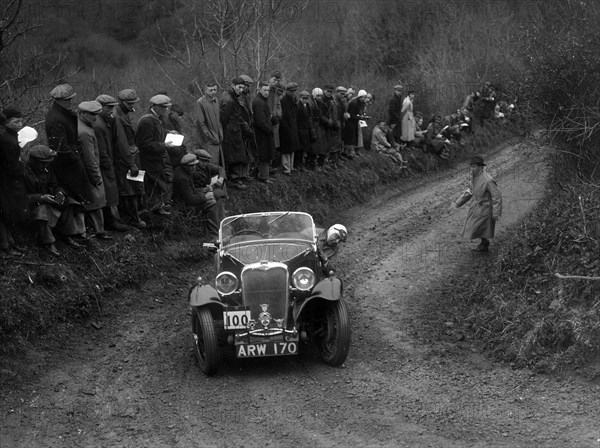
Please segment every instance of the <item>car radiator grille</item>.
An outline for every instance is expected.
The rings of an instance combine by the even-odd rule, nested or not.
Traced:
[[[258,319],[260,313],[266,310],[262,305],[268,305],[266,311],[275,319],[281,319],[285,322],[287,315],[287,308],[289,289],[288,268],[280,263],[274,266],[259,265],[258,267],[248,266],[243,270],[241,279],[244,304],[250,307],[251,315],[251,319]]]

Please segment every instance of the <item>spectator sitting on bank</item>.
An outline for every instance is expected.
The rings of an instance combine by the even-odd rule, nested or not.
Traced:
[[[428,126],[426,134],[426,150],[438,156],[442,159],[447,160],[449,157],[449,151],[446,145],[447,145],[448,141],[442,134],[442,127],[441,123],[442,119],[440,115],[435,115]]]
[[[55,256],[61,256],[55,245],[56,239],[52,230],[58,231],[64,238],[65,243],[78,249],[83,246],[72,239],[73,236],[80,236],[85,234],[85,225],[84,221],[85,209],[80,203],[68,197],[65,190],[58,183],[51,163],[57,154],[46,146],[39,145],[31,148],[28,160],[25,164],[24,178],[28,196],[31,218],[36,224],[39,235],[39,242],[46,251]]]
[[[420,149],[425,151],[426,147],[425,148],[426,142],[426,135],[427,129],[423,129],[423,123],[424,121],[422,115],[418,112],[415,116],[415,132],[414,130],[415,139],[410,143],[410,148],[416,149]]]
[[[371,137],[371,149],[378,152],[388,155],[393,161],[401,166],[402,169],[407,168],[407,162],[402,157],[399,152],[399,145],[396,143],[388,141],[387,134],[387,126],[385,120],[380,120],[374,128]]]
[[[208,186],[212,186],[213,194],[216,202],[217,222],[219,222],[225,218],[225,211],[223,203],[223,199],[227,199],[227,195],[224,186],[224,180],[220,175],[221,171],[219,166],[210,162],[212,155],[206,150],[202,149],[198,149],[193,152],[197,156],[198,163],[194,172],[194,184],[196,187],[201,189]]]
[[[185,154],[182,158],[179,165],[174,171],[174,192],[176,196],[183,204],[183,208],[192,210],[197,214],[204,213],[207,219],[206,229],[208,241],[212,242],[218,240],[218,221],[216,207],[216,202],[212,187],[208,186],[201,188],[196,187],[194,180],[194,176],[198,162],[196,155],[192,154]]]

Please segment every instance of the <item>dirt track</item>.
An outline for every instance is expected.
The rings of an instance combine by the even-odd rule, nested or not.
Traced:
[[[448,214],[448,206],[467,185],[467,166],[432,177],[390,192],[369,205],[353,209],[339,219],[349,227],[350,236],[335,262],[344,283],[353,326],[353,344],[345,367],[335,369],[322,364],[312,350],[300,356],[239,361],[229,356],[217,376],[208,378],[199,371],[193,357],[186,290],[198,273],[191,265],[174,266],[180,246],[175,245],[163,255],[164,276],[148,282],[141,291],[128,291],[112,316],[104,316],[102,329],[75,329],[71,341],[33,360],[37,366],[36,380],[17,390],[6,391],[0,403],[0,447],[278,447],[297,446],[308,447],[600,447],[600,430],[597,419],[600,402],[600,386],[542,376],[495,363],[477,351],[474,343],[453,330],[452,316],[438,316],[428,301],[451,284],[454,272],[485,261],[487,256],[474,256],[469,250],[470,243],[459,236],[466,208]],[[504,233],[518,222],[542,196],[548,181],[547,149],[532,142],[498,150],[487,162],[503,191],[505,210],[499,225],[499,241],[495,241],[489,258],[496,256]],[[441,321],[448,338],[438,338],[432,327]]]

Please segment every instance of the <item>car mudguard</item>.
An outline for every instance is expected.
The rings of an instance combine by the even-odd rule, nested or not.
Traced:
[[[190,290],[189,295],[189,304],[193,307],[202,306],[210,304],[217,304],[223,307],[224,305],[220,299],[217,290],[213,287],[209,285],[196,285]]]
[[[302,312],[306,307],[307,305],[315,300],[319,300],[336,301],[341,299],[342,295],[342,281],[335,277],[329,277],[322,280],[314,286],[311,296],[307,298],[299,304],[294,306],[293,314],[294,321],[297,321]]]

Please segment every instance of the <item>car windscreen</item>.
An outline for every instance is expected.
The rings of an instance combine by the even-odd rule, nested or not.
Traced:
[[[305,213],[291,212],[272,212],[270,213],[259,213],[233,216],[224,219],[221,224],[221,240],[223,246],[250,241],[282,239],[286,239],[301,240],[309,242],[314,242],[314,225],[311,216]]]

